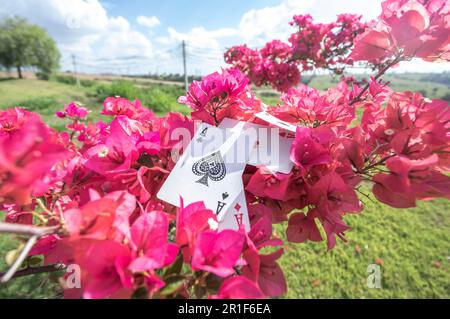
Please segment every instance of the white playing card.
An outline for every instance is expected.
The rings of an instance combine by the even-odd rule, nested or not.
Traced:
[[[250,231],[250,224],[247,205],[246,202],[245,193],[243,189],[236,199],[226,211],[220,219],[219,224],[219,231],[226,229],[230,229],[239,230],[241,224],[243,224],[246,231]]]
[[[188,147],[182,155],[158,193],[157,197],[171,204],[179,207],[181,196],[185,205],[202,200],[206,207],[219,214],[229,207],[243,189],[242,182],[242,174],[248,159],[248,155],[256,142],[256,137],[248,137],[241,133],[245,123],[242,122],[231,130],[225,130],[206,124],[201,125]],[[235,150],[235,145],[248,145],[242,150]],[[246,144],[241,141],[246,140]]]
[[[293,165],[292,161],[290,159],[290,151],[291,145],[294,139],[280,136],[278,128],[275,128],[252,123],[246,123],[244,129],[245,130],[254,130],[257,137],[257,144],[250,154],[248,162],[249,165],[259,166],[262,165],[266,166],[269,171],[275,172],[279,172],[287,174],[291,172]],[[241,122],[228,118],[226,118],[219,124],[219,128],[231,128]]]
[[[296,132],[297,126],[285,121],[283,121],[277,118],[266,111],[256,113],[255,116],[263,120],[280,128],[285,129],[289,131],[294,133]]]

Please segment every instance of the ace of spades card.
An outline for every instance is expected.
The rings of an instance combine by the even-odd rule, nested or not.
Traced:
[[[245,122],[241,122],[230,130],[225,130],[203,123],[200,127],[161,188],[157,195],[158,198],[178,207],[180,206],[180,198],[182,198],[185,206],[194,202],[203,201],[206,207],[217,213],[219,222],[225,213],[243,190],[242,176],[250,152],[256,142],[256,137],[242,134]],[[244,145],[242,149],[236,150],[236,145]],[[238,153],[241,158],[235,158]]]

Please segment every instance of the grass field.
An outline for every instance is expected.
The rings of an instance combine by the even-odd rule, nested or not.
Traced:
[[[422,202],[417,208],[405,210],[392,209],[384,205],[364,199],[366,208],[362,214],[345,216],[346,221],[354,229],[348,233],[348,243],[339,242],[334,250],[327,252],[325,243],[288,244],[281,260],[288,282],[289,288],[286,298],[450,298],[450,202],[445,200]],[[41,114],[45,120],[59,130],[65,125],[55,120],[53,114],[71,100],[81,101],[93,110],[100,110],[103,91],[96,86],[88,87],[76,87],[72,85],[34,80],[18,80],[8,79],[0,81],[0,109],[17,105],[25,106]],[[37,275],[16,279],[5,285],[0,285],[0,298],[54,298],[60,296],[60,290],[52,277],[47,275]],[[150,101],[147,105],[151,105],[153,101],[167,105],[154,111],[160,114],[171,109],[186,111],[183,107],[176,104],[176,95],[179,95],[180,88],[166,88],[162,86],[140,86],[137,92]],[[415,82],[411,79],[398,79],[392,78],[391,81],[400,87],[411,88],[404,80],[425,91],[428,97],[442,97],[449,93],[447,86],[440,84]],[[371,264],[378,264],[381,268],[381,289],[372,289],[367,287],[367,267]],[[4,260],[6,252],[16,246],[16,242],[10,237],[2,235],[0,239],[0,269],[6,269]],[[334,81],[326,78],[315,78],[311,84],[323,90]],[[276,96],[269,94],[263,97],[266,103],[271,103],[276,100]],[[278,235],[284,237],[284,225],[275,227]],[[110,86],[104,89],[113,90]]]

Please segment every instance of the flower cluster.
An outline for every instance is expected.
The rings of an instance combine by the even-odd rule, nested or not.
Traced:
[[[443,0],[418,0],[414,1],[402,0],[387,0],[382,3],[383,10],[378,24],[374,27],[367,30],[355,40],[355,47],[350,57],[355,61],[363,60],[371,62],[379,66],[383,66],[387,63],[395,63],[415,57],[421,58],[427,61],[450,60],[449,54],[450,50],[450,2]]]
[[[269,42],[261,49],[251,49],[244,45],[234,46],[225,53],[225,61],[247,74],[253,84],[258,86],[269,84],[279,91],[285,91],[300,82],[300,71],[307,71],[316,68],[330,69],[337,74],[341,74],[345,65],[352,64],[352,60],[347,59],[348,54],[353,46],[354,39],[364,31],[368,24],[361,22],[361,17],[350,14],[340,14],[334,22],[326,24],[320,23],[314,23],[311,15],[296,15],[290,24],[296,27],[297,31],[289,36],[289,44],[276,39]]]
[[[45,264],[77,264],[81,269],[81,289],[64,289],[67,298],[143,297],[164,298],[172,297],[257,298],[282,295],[286,290],[286,282],[276,261],[282,253],[281,248],[272,253],[260,252],[267,246],[282,246],[281,241],[273,238],[270,210],[263,216],[259,211],[252,216],[254,227],[251,232],[228,230],[218,231],[216,215],[200,202],[177,208],[157,199],[156,194],[174,166],[173,152],[180,152],[193,135],[195,118],[215,124],[226,117],[245,119],[261,109],[261,103],[249,90],[246,77],[237,70],[224,70],[192,84],[187,96],[179,99],[194,109],[190,118],[173,112],[160,118],[136,101],[132,102],[119,97],[105,99],[101,114],[113,117],[110,122],[87,123],[88,110],[72,102],[55,115],[69,120],[67,131],[57,132],[47,126],[37,115],[19,107],[0,112],[1,133],[0,146],[0,203],[6,212],[6,221],[20,224],[58,227],[57,233],[42,237],[31,251],[30,256],[43,255]],[[184,140],[178,140],[175,131],[181,129],[189,136]]]
[[[101,113],[107,119],[94,123],[88,122],[86,108],[72,102],[56,115],[70,121],[66,131],[58,132],[47,126],[38,115],[18,107],[0,112],[0,208],[6,212],[5,221],[22,225],[52,226],[55,231],[40,238],[28,255],[43,255],[45,264],[77,264],[81,269],[80,287],[76,288],[66,284],[71,274],[66,273],[62,281],[67,298],[260,298],[284,295],[288,286],[278,262],[283,253],[283,241],[273,235],[273,224],[287,224],[286,237],[289,242],[326,241],[328,249],[332,249],[351,227],[344,221],[345,215],[363,211],[363,196],[371,184],[374,197],[385,204],[398,208],[415,207],[416,201],[439,197],[450,198],[450,119],[448,102],[428,99],[418,93],[393,91],[376,76],[362,86],[346,78],[324,93],[304,85],[287,90],[278,105],[267,109],[273,116],[297,126],[289,157],[295,166],[289,174],[271,172],[267,167],[247,166],[243,178],[251,227],[250,231],[219,230],[216,215],[201,202],[185,205],[181,197],[179,209],[158,199],[156,195],[174,166],[176,158],[193,136],[197,119],[217,126],[224,118],[259,123],[254,114],[263,110],[263,104],[250,90],[248,78],[236,68],[214,73],[191,85],[186,95],[178,100],[193,109],[190,118],[174,112],[159,118],[139,102],[117,97],[106,98]],[[264,56],[287,58],[288,46],[274,41],[263,49]],[[383,16],[392,16],[395,5],[405,6],[405,0],[384,2]],[[244,59],[252,59],[252,54],[241,55],[239,68],[247,66]],[[309,24],[309,17],[294,17],[297,24]],[[346,14],[340,18],[341,23],[355,20]],[[340,42],[353,36],[344,30]],[[180,139],[180,129],[189,136]],[[418,5],[416,1],[408,1],[412,7]],[[356,117],[358,109],[363,117]],[[292,134],[282,130],[283,136]]]

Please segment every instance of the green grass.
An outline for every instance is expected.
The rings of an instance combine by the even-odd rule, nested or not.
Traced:
[[[35,275],[29,276],[14,279],[5,284],[0,284],[0,299],[11,298],[56,298],[60,297],[62,292],[56,278],[47,274],[39,274]],[[1,271],[6,270],[7,266],[5,260],[6,252],[16,248],[20,242],[10,235],[0,235],[0,267]]]
[[[128,81],[118,81],[110,84],[106,83],[92,85],[88,87],[52,81],[46,81],[27,79],[0,79],[0,109],[5,109],[11,107],[20,106],[32,111],[39,113],[46,122],[51,126],[61,131],[69,121],[55,117],[55,112],[63,109],[66,104],[72,101],[79,101],[92,111],[87,119],[91,121],[101,120],[105,121],[111,118],[99,115],[104,98],[108,96],[122,96],[132,100],[136,98],[140,99],[142,103],[158,115],[163,115],[170,111],[175,111],[187,114],[188,110],[186,106],[178,104],[176,99],[184,93],[179,87],[169,86],[164,86],[156,84],[144,86],[137,86]]]
[[[450,298],[450,276],[449,272],[450,254],[450,202],[446,200],[438,200],[420,203],[417,208],[405,210],[393,209],[379,203],[374,203],[363,199],[366,203],[366,209],[360,215],[349,215],[345,217],[347,223],[354,229],[348,232],[348,243],[338,242],[337,247],[331,251],[326,251],[325,243],[287,244],[285,253],[280,261],[288,281],[289,289],[286,298]],[[45,121],[58,128],[62,128],[63,124],[52,115],[71,100],[79,100],[95,111],[101,108],[101,97],[97,85],[90,87],[77,87],[69,84],[31,80],[1,80],[0,85],[0,109],[17,105],[26,106],[42,115]],[[0,298],[51,298],[60,297],[61,290],[50,275],[36,275],[16,279],[5,285],[0,285]],[[173,108],[176,91],[163,85],[130,89],[137,94],[142,94],[140,90],[157,91],[154,103],[168,103],[168,109]],[[382,266],[382,289],[367,288],[367,266],[378,261]],[[0,235],[0,270],[7,269],[4,260],[6,252],[16,247],[18,243],[10,236]],[[420,88],[430,87],[431,92],[445,93],[438,83],[425,82]],[[267,104],[275,104],[278,96],[270,93],[260,94]],[[280,237],[284,237],[285,225],[278,225],[275,230]],[[324,78],[320,85],[326,86],[325,80],[330,81]],[[404,78],[395,85],[402,85]],[[360,252],[356,252],[356,247],[360,247]]]
[[[401,210],[391,208],[379,203],[366,203],[366,209],[359,215],[346,216],[345,220],[353,229],[347,233],[348,243],[338,242],[337,247],[327,252],[325,243],[317,243],[289,244],[281,260],[289,285],[289,291],[285,298],[450,298],[450,202],[445,199],[419,203],[418,208]],[[378,261],[381,265],[382,289],[371,289],[367,287],[367,266]],[[359,254],[356,250],[357,245],[361,250]]]

